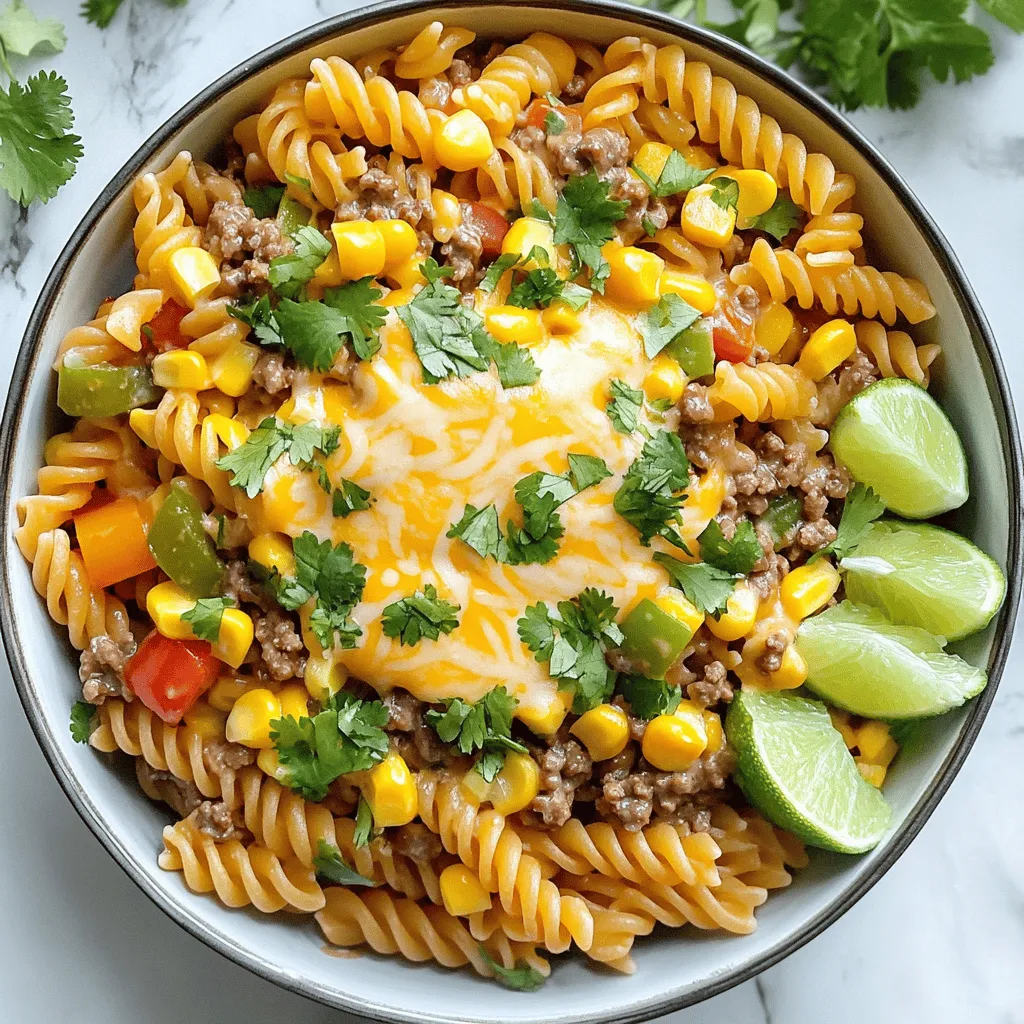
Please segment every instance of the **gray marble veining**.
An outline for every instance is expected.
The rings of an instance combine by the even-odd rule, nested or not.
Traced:
[[[1018,642],[979,743],[946,798],[909,851],[873,891],[828,932],[758,979],[670,1019],[679,1024],[716,1024],[723,1020],[777,1024],[943,1024],[1024,1022],[1024,892],[1019,865],[1024,833],[1019,777],[1024,733],[1024,664]],[[218,957],[164,918],[125,878],[77,818],[44,765],[3,666],[0,670],[0,768],[6,781],[4,826],[0,831],[0,962],[0,1004],[18,1024],[64,1019],[88,1024],[139,1020],[149,1024],[288,1021],[297,1024],[338,1020],[342,1016],[278,990]],[[77,175],[54,201],[26,212],[0,198],[0,379],[7,380],[26,321],[49,267],[89,205],[113,173],[168,115],[221,73],[274,40],[353,4],[313,0],[193,0],[184,11],[153,0],[127,0],[115,23],[103,33],[76,17],[77,0],[32,0],[34,9],[68,21],[67,53],[46,61],[68,77],[86,153]],[[992,73],[968,86],[930,88],[914,112],[859,112],[853,120],[881,147],[928,207],[958,253],[995,328],[1017,396],[1024,402],[1024,367],[1019,340],[1024,216],[1024,41],[992,25],[998,57]]]

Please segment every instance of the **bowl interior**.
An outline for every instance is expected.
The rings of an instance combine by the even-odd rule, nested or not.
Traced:
[[[32,493],[46,438],[59,427],[50,365],[64,331],[91,318],[100,299],[128,288],[133,274],[131,180],[140,171],[159,168],[180,148],[207,156],[239,118],[256,110],[267,91],[282,77],[304,73],[311,56],[351,56],[409,39],[423,25],[437,18],[473,28],[481,35],[514,38],[541,29],[603,43],[640,32],[661,43],[676,39],[654,15],[592,5],[552,4],[431,8],[396,5],[377,15],[362,13],[307,32],[284,55],[250,61],[227,86],[212,87],[190,115],[174,119],[163,142],[149,148],[116,178],[80,231],[80,243],[47,290],[23,345],[8,410],[4,550],[10,604],[3,609],[7,645],[28,712],[56,774],[87,821],[140,885],[177,920],[223,952],[271,979],[337,1006],[385,1020],[593,1021],[641,1019],[711,995],[776,960],[837,916],[880,875],[916,832],[972,741],[992,695],[926,726],[911,751],[897,760],[885,788],[894,810],[893,833],[881,847],[861,859],[818,854],[789,890],[773,895],[759,913],[760,929],[748,937],[663,932],[636,943],[638,973],[628,978],[592,970],[576,959],[560,964],[539,996],[509,995],[469,974],[367,955],[341,958],[325,955],[324,943],[311,923],[232,910],[186,891],[179,873],[162,873],[155,863],[166,815],[143,796],[131,779],[116,779],[106,759],[70,741],[67,711],[78,690],[77,662],[62,630],[51,623],[12,538],[17,496]],[[934,390],[960,431],[970,456],[972,497],[949,524],[972,538],[1011,572],[1011,591],[1000,619],[984,634],[962,645],[959,652],[976,664],[1000,669],[1017,596],[1019,476],[1009,399],[984,341],[985,327],[963,287],[953,278],[936,234],[908,209],[881,167],[855,135],[837,130],[836,121],[738,49],[683,28],[687,58],[705,61],[784,125],[858,178],[858,208],[865,215],[868,242],[879,264],[925,281],[940,314],[915,335],[943,346]]]

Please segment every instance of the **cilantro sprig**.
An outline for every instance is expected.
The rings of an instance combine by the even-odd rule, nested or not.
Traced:
[[[849,554],[860,542],[869,525],[880,517],[885,511],[884,504],[871,488],[858,482],[846,496],[836,537],[830,544],[811,555],[807,562],[810,564],[827,555],[840,559]]]
[[[356,511],[361,511],[369,509],[373,499],[369,491],[347,478],[341,478],[341,485],[334,490],[332,497],[332,512],[335,517],[344,518]]]
[[[556,245],[569,244],[572,259],[571,276],[578,276],[586,266],[590,271],[590,287],[603,294],[610,267],[601,252],[601,247],[615,236],[615,224],[624,216],[629,205],[628,201],[609,199],[611,184],[600,179],[592,169],[586,174],[569,178],[557,200],[554,229],[554,241]]]
[[[630,434],[637,429],[645,398],[643,391],[631,387],[624,381],[614,378],[609,385],[610,399],[606,407],[606,411],[615,429],[621,434]]]
[[[801,224],[804,218],[804,213],[792,200],[787,194],[779,193],[771,208],[764,213],[739,225],[743,230],[750,229],[759,230],[771,235],[779,241],[783,241],[787,235]]]
[[[269,184],[259,187],[247,187],[243,194],[243,201],[254,213],[256,217],[263,219],[276,216],[283,196],[287,186],[275,184]]]
[[[648,547],[653,537],[659,536],[685,551],[689,550],[676,528],[682,521],[681,510],[689,477],[689,464],[679,437],[668,431],[657,431],[646,441],[639,457],[634,461],[625,475],[613,501],[616,512],[637,529],[642,543]]]
[[[331,242],[316,228],[310,225],[304,225],[291,234],[295,249],[292,253],[274,258],[269,262],[268,283],[278,296],[294,299],[301,297],[305,286],[313,277],[317,269],[331,252]]]
[[[653,679],[638,674],[620,677],[618,684],[618,690],[628,702],[633,713],[639,719],[650,720],[661,714],[671,714],[678,706],[682,699],[681,686],[669,684],[665,679]]]
[[[219,635],[224,612],[227,608],[234,607],[235,603],[234,599],[230,597],[200,598],[193,607],[182,614],[181,619],[189,624],[195,637],[213,643],[217,642]]]
[[[652,179],[641,167],[634,163],[632,169],[648,187],[652,197],[661,198],[684,193],[701,184],[713,173],[714,168],[702,169],[689,164],[680,152],[672,149],[657,180]]]
[[[317,853],[313,861],[314,870],[319,877],[336,884],[348,886],[362,886],[375,887],[378,883],[360,874],[345,861],[337,847],[322,838],[318,842]]]
[[[704,562],[685,563],[667,554],[659,552],[654,554],[654,560],[666,569],[673,583],[700,611],[711,615],[717,620],[725,609],[738,581],[743,577]]]
[[[653,359],[671,342],[700,318],[700,313],[677,295],[669,293],[665,295],[639,318],[640,333],[643,341],[645,354],[648,359]]]
[[[497,686],[487,693],[477,702],[468,702],[456,697],[444,701],[445,711],[432,710],[426,711],[425,718],[443,742],[455,745],[460,752],[466,755],[481,751],[474,768],[488,782],[492,781],[504,763],[506,753],[511,750],[526,753],[528,748],[511,738],[512,715],[519,701],[508,693],[504,686]]]
[[[746,575],[750,573],[757,562],[764,557],[764,551],[757,537],[753,524],[746,520],[738,524],[731,540],[725,538],[721,526],[716,520],[712,520],[698,538],[701,558],[705,562],[728,573]]]
[[[111,22],[123,4],[124,0],[84,0],[81,6],[81,12],[84,19],[100,28],[106,28]],[[161,0],[166,7],[183,7],[187,0]]]
[[[386,606],[382,614],[384,636],[399,639],[401,645],[415,646],[423,637],[436,641],[441,633],[450,634],[458,625],[457,614],[461,607],[439,598],[436,588],[430,584],[426,584],[422,593],[418,592]]]
[[[548,252],[540,246],[534,246],[525,258],[513,253],[500,255],[491,265],[481,281],[479,289],[487,293],[493,292],[501,278],[507,271],[522,272],[521,280],[513,283],[506,301],[508,305],[524,308],[546,308],[556,301],[564,302],[577,312],[586,305],[592,294],[591,290],[573,282],[561,278],[549,264]]]
[[[499,982],[505,987],[515,991],[532,992],[542,987],[546,980],[545,976],[533,966],[523,961],[517,962],[514,968],[506,968],[492,957],[482,942],[478,947],[479,954]]]
[[[96,705],[80,700],[72,705],[70,716],[70,732],[73,740],[77,743],[87,743],[91,733],[97,709]]]
[[[559,602],[554,612],[543,602],[527,607],[517,624],[519,636],[538,662],[547,663],[550,675],[559,682],[559,688],[573,692],[573,712],[580,715],[596,706],[612,693],[616,677],[605,660],[606,647],[618,647],[623,641],[623,635],[616,622],[618,611],[611,596],[592,588],[587,588],[574,599]]]

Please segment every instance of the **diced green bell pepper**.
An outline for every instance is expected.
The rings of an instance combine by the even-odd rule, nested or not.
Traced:
[[[281,198],[277,215],[277,219],[281,230],[284,235],[291,235],[300,228],[309,224],[312,214],[310,209],[286,193]]]
[[[715,362],[711,321],[706,317],[698,320],[679,334],[666,346],[665,351],[676,360],[690,378],[702,377],[714,373]]]
[[[218,589],[225,567],[217,555],[212,542],[203,528],[201,508],[195,498],[182,487],[172,486],[168,495],[155,516],[148,535],[149,547],[160,568],[176,583],[195,599],[212,596]]]
[[[154,384],[150,368],[143,366],[117,366],[107,363],[87,365],[72,353],[68,353],[58,370],[57,404],[68,415],[103,417],[117,415],[158,400],[163,390]]]
[[[767,525],[773,539],[773,545],[776,551],[801,518],[802,504],[800,499],[792,495],[783,495],[774,499],[763,514],[758,518],[758,523]]]
[[[689,643],[693,634],[688,626],[671,615],[662,610],[650,599],[644,599],[630,613],[621,625],[623,636],[622,650],[638,671],[651,678],[661,679]]]

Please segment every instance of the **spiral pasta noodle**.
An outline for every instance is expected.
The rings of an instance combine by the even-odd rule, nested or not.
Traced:
[[[419,32],[401,52],[394,63],[394,74],[401,79],[423,79],[437,76],[448,70],[457,51],[472,43],[476,37],[474,32],[463,28],[445,26],[440,22],[434,21]]]
[[[797,367],[772,363],[763,363],[753,367],[721,361],[716,367],[715,380],[708,391],[708,398],[715,410],[717,419],[731,420],[738,414],[751,421],[784,420],[807,417],[813,409],[816,396],[815,384]]]
[[[901,331],[888,331],[876,321],[862,320],[856,324],[857,346],[870,357],[883,377],[905,377],[924,387],[929,386],[930,368],[941,353],[941,346],[937,344],[916,345],[910,335]]]

